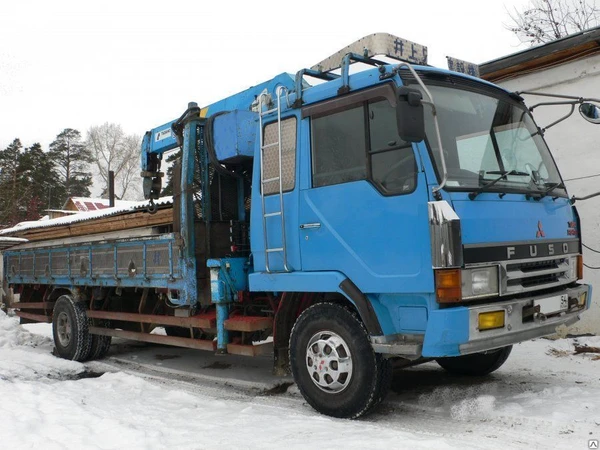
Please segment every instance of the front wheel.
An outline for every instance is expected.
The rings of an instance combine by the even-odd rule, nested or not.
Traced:
[[[290,362],[293,375],[300,391],[307,402],[320,413],[341,418],[356,418],[370,411],[384,398],[390,386],[392,371],[390,362],[374,352],[371,346],[366,329],[355,313],[341,305],[330,303],[318,303],[306,309],[298,318],[291,332],[290,345]]]
[[[439,358],[436,360],[439,365],[450,373],[473,376],[483,376],[493,372],[503,365],[506,361],[512,350],[512,345],[493,351],[485,352],[455,357]]]

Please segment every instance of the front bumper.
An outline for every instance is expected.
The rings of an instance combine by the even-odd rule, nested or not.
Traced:
[[[401,356],[409,359],[457,356],[490,350],[556,333],[556,328],[562,325],[569,326],[578,321],[580,315],[591,303],[591,285],[577,285],[549,295],[541,295],[486,304],[487,305],[454,307],[430,311],[424,335],[392,335],[371,337],[372,345],[375,352],[384,354]],[[569,309],[560,313],[545,316],[539,313],[530,314],[534,303],[565,294],[572,305]],[[504,310],[504,326],[498,329],[478,330],[479,313]],[[586,298],[585,307],[578,306],[578,301],[584,294]],[[530,310],[525,315],[524,310]]]
[[[569,326],[576,322],[580,319],[579,315],[589,306],[591,299],[591,285],[578,285],[550,295],[534,296],[523,299],[517,299],[478,306],[451,308],[432,311],[430,315],[424,340],[422,356],[429,357],[456,356],[490,350],[555,333],[557,328],[562,325]],[[564,294],[568,295],[569,299],[574,305],[566,311],[546,317],[536,313],[526,321],[523,320],[525,307],[531,309],[533,301],[542,300]],[[478,330],[478,319],[479,313],[504,310],[505,324],[503,328],[488,330]],[[575,301],[580,299],[583,294],[587,295],[585,307],[576,306]]]

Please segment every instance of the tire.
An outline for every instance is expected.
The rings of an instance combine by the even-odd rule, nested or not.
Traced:
[[[338,304],[330,303],[318,303],[306,309],[298,318],[292,330],[290,340],[290,363],[293,375],[300,391],[307,402],[320,413],[339,418],[356,418],[369,412],[386,397],[391,383],[392,368],[390,362],[374,352],[371,346],[368,334],[363,324],[354,312]],[[321,364],[314,358],[321,358]]]
[[[96,335],[92,335],[91,340],[91,344],[90,353],[87,360],[95,360],[104,358],[110,349],[112,338],[111,336]]]
[[[473,376],[484,376],[493,372],[502,366],[506,361],[510,354],[512,349],[512,344],[494,351],[478,353],[456,357],[440,358],[436,360],[439,365],[447,371],[454,374]]]
[[[75,302],[71,296],[67,295],[63,295],[58,298],[55,304],[53,312],[53,334],[56,352],[61,358],[77,361],[85,361],[90,354],[92,338],[88,331],[88,321],[85,304],[81,302]]]
[[[87,360],[95,360],[104,358],[109,350],[111,345],[112,340],[112,336],[98,335],[91,335],[90,353]],[[109,328],[108,323],[103,320],[99,320],[96,326]],[[92,325],[92,323],[88,322],[88,325]]]

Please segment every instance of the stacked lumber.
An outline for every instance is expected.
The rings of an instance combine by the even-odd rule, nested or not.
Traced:
[[[76,222],[60,224],[49,226],[41,222],[39,227],[16,230],[3,235],[24,238],[30,242],[73,237],[90,235],[147,227],[169,225],[173,223],[173,208],[170,206],[158,210],[155,214],[151,214],[144,210],[130,210],[112,215],[104,216]]]

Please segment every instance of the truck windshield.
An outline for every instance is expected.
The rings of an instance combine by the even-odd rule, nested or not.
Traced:
[[[446,189],[460,191],[480,189],[503,174],[506,175],[484,190],[490,192],[511,192],[558,196],[567,196],[555,164],[546,145],[526,108],[508,96],[504,96],[497,92],[473,91],[454,86],[426,84],[435,101],[448,176]],[[442,169],[432,115],[425,112],[428,142],[440,174]]]

